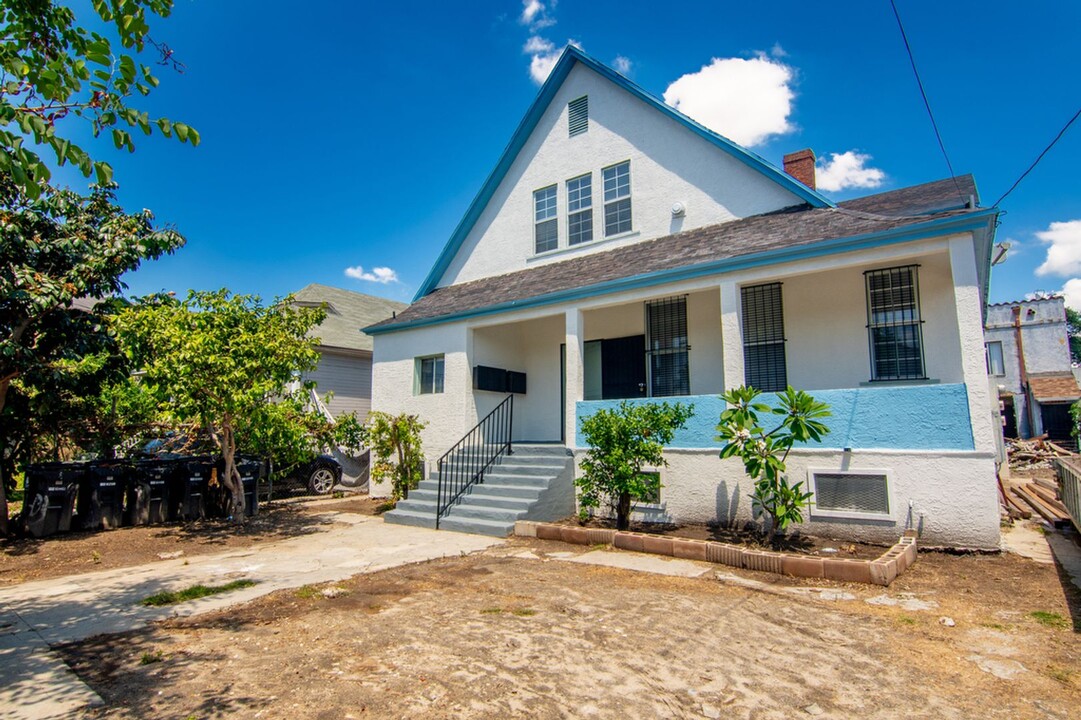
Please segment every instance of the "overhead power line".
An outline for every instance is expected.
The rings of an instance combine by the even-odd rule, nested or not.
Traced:
[[[1044,149],[1031,164],[1018,178],[1011,186],[993,205],[998,207],[1008,195],[1009,196],[1013,191],[1024,179],[1041,161],[1044,157],[1063,136],[1070,127],[1081,115],[1081,107],[1078,110]]]
[[[962,191],[958,182],[951,162],[947,152],[937,123],[933,113],[920,75],[915,62],[913,53],[902,21],[897,8],[895,0],[890,0],[891,4],[910,62],[915,77],[928,115],[954,185],[962,202],[967,202],[967,198]]]

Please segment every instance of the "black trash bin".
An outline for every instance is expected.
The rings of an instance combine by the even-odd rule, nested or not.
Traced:
[[[79,485],[86,471],[86,465],[78,463],[41,463],[28,466],[26,471],[24,501],[22,519],[27,532],[34,537],[42,537],[70,531]]]
[[[166,459],[138,460],[134,465],[131,481],[128,487],[126,513],[127,522],[131,525],[143,525],[163,523],[169,520],[170,497],[173,486],[173,475],[177,469],[177,461]]]
[[[216,459],[208,456],[199,456],[177,461],[178,469],[173,476],[173,485],[172,506],[170,514],[171,519],[180,520],[193,520],[206,518],[211,507],[209,501],[209,484],[216,465]]]
[[[120,527],[123,522],[124,499],[127,494],[131,468],[127,462],[116,460],[99,460],[88,464],[79,488],[77,511],[80,528],[84,530],[113,529]]]

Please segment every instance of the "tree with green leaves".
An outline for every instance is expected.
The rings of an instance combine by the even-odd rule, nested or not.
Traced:
[[[1076,365],[1081,365],[1081,313],[1071,308],[1067,307],[1065,309],[1067,325],[1067,332],[1071,362]]]
[[[275,404],[298,385],[306,390],[313,386],[298,379],[318,364],[317,339],[307,334],[326,317],[323,308],[294,307],[289,297],[265,306],[258,297],[232,294],[225,289],[211,292],[191,291],[184,301],[165,296],[147,298],[120,313],[116,323],[132,363],[143,371],[141,382],[166,406],[173,419],[180,423],[197,423],[221,451],[225,465],[222,481],[231,496],[233,516],[239,520],[243,515],[244,494],[235,460],[239,444],[244,436],[257,437],[256,427],[278,422],[282,409]]]
[[[664,467],[668,464],[663,455],[664,446],[671,443],[676,430],[683,428],[693,414],[694,406],[680,403],[633,403],[624,400],[616,409],[602,408],[582,421],[581,432],[589,449],[581,463],[582,475],[575,480],[579,493],[579,505],[586,513],[598,507],[605,500],[615,509],[618,530],[627,530],[634,504],[656,492],[657,488],[651,476],[642,473],[645,467]]]
[[[812,502],[812,493],[804,491],[802,481],[791,484],[786,475],[786,460],[795,443],[819,442],[830,430],[820,419],[830,415],[829,407],[803,391],[796,391],[790,387],[778,395],[779,406],[775,407],[756,401],[762,392],[752,387],[742,386],[726,393],[722,397],[729,407],[721,413],[717,439],[725,443],[720,453],[721,459],[738,455],[755,486],[750,496],[754,507],[765,515],[768,523],[767,542],[773,545],[791,523],[803,522],[802,510]],[[759,417],[760,413],[782,416],[777,426],[767,432]]]
[[[123,376],[124,370],[115,361],[115,341],[99,310],[72,307],[75,299],[108,297],[126,288],[120,277],[146,261],[172,252],[184,244],[184,238],[172,229],[156,229],[149,211],[127,214],[115,203],[115,185],[94,186],[88,196],[47,187],[36,199],[28,196],[6,177],[0,176],[0,311],[0,439],[6,483],[16,462],[28,459],[13,440],[16,431],[30,426],[30,419],[19,411],[45,413],[62,392],[96,395],[103,381]],[[8,397],[11,393],[22,394],[22,401],[8,408]],[[0,532],[6,532],[6,516],[0,519]],[[101,356],[100,366],[94,368],[92,356]]]
[[[365,441],[373,453],[371,476],[376,482],[391,481],[393,501],[408,499],[409,490],[416,488],[423,478],[424,466],[421,432],[427,425],[417,416],[404,413],[395,416],[381,411],[372,411],[365,426]]]
[[[108,135],[116,148],[136,149],[132,134],[135,130],[150,136],[154,131],[193,145],[199,144],[199,134],[188,125],[163,117],[153,118],[136,106],[136,100],[151,93],[160,83],[148,62],[183,70],[169,46],[152,40],[148,19],[169,17],[174,0],[91,0],[90,6],[116,37],[111,38],[78,24],[74,10],[51,0],[6,0],[0,7],[0,173],[10,178],[29,198],[39,197],[51,175],[47,162],[28,144],[51,150],[58,166],[73,165],[86,177],[95,174],[99,185],[111,182],[113,170],[107,162],[95,161],[87,151],[72,142],[68,129],[76,119],[89,123],[94,136]]]

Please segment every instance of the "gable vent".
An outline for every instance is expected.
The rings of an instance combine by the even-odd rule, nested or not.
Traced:
[[[588,96],[583,96],[572,101],[568,104],[569,118],[569,136],[572,137],[584,133],[588,130]]]

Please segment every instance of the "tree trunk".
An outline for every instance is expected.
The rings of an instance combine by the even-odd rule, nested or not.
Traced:
[[[0,459],[0,504],[0,511],[0,537],[5,537],[9,534],[7,501],[6,494],[6,479],[3,473],[3,466],[2,459]],[[2,414],[6,401],[6,396],[10,383],[10,378],[5,378],[0,383],[0,418],[2,418]],[[6,438],[0,437],[0,454],[6,450]],[[0,423],[0,429],[4,426]]]
[[[617,530],[626,531],[629,527],[629,517],[631,509],[631,495],[627,492],[621,492],[617,502]]]
[[[411,481],[410,472],[411,468],[406,467],[404,449],[399,437],[395,441],[398,457],[398,464],[396,470],[398,475],[401,492],[401,499],[408,500],[409,488]]]
[[[230,504],[231,516],[234,522],[243,522],[245,517],[245,502],[243,486],[236,464],[236,444],[234,432],[230,418],[226,417],[221,432],[221,446],[224,463],[223,484],[230,495]]]

